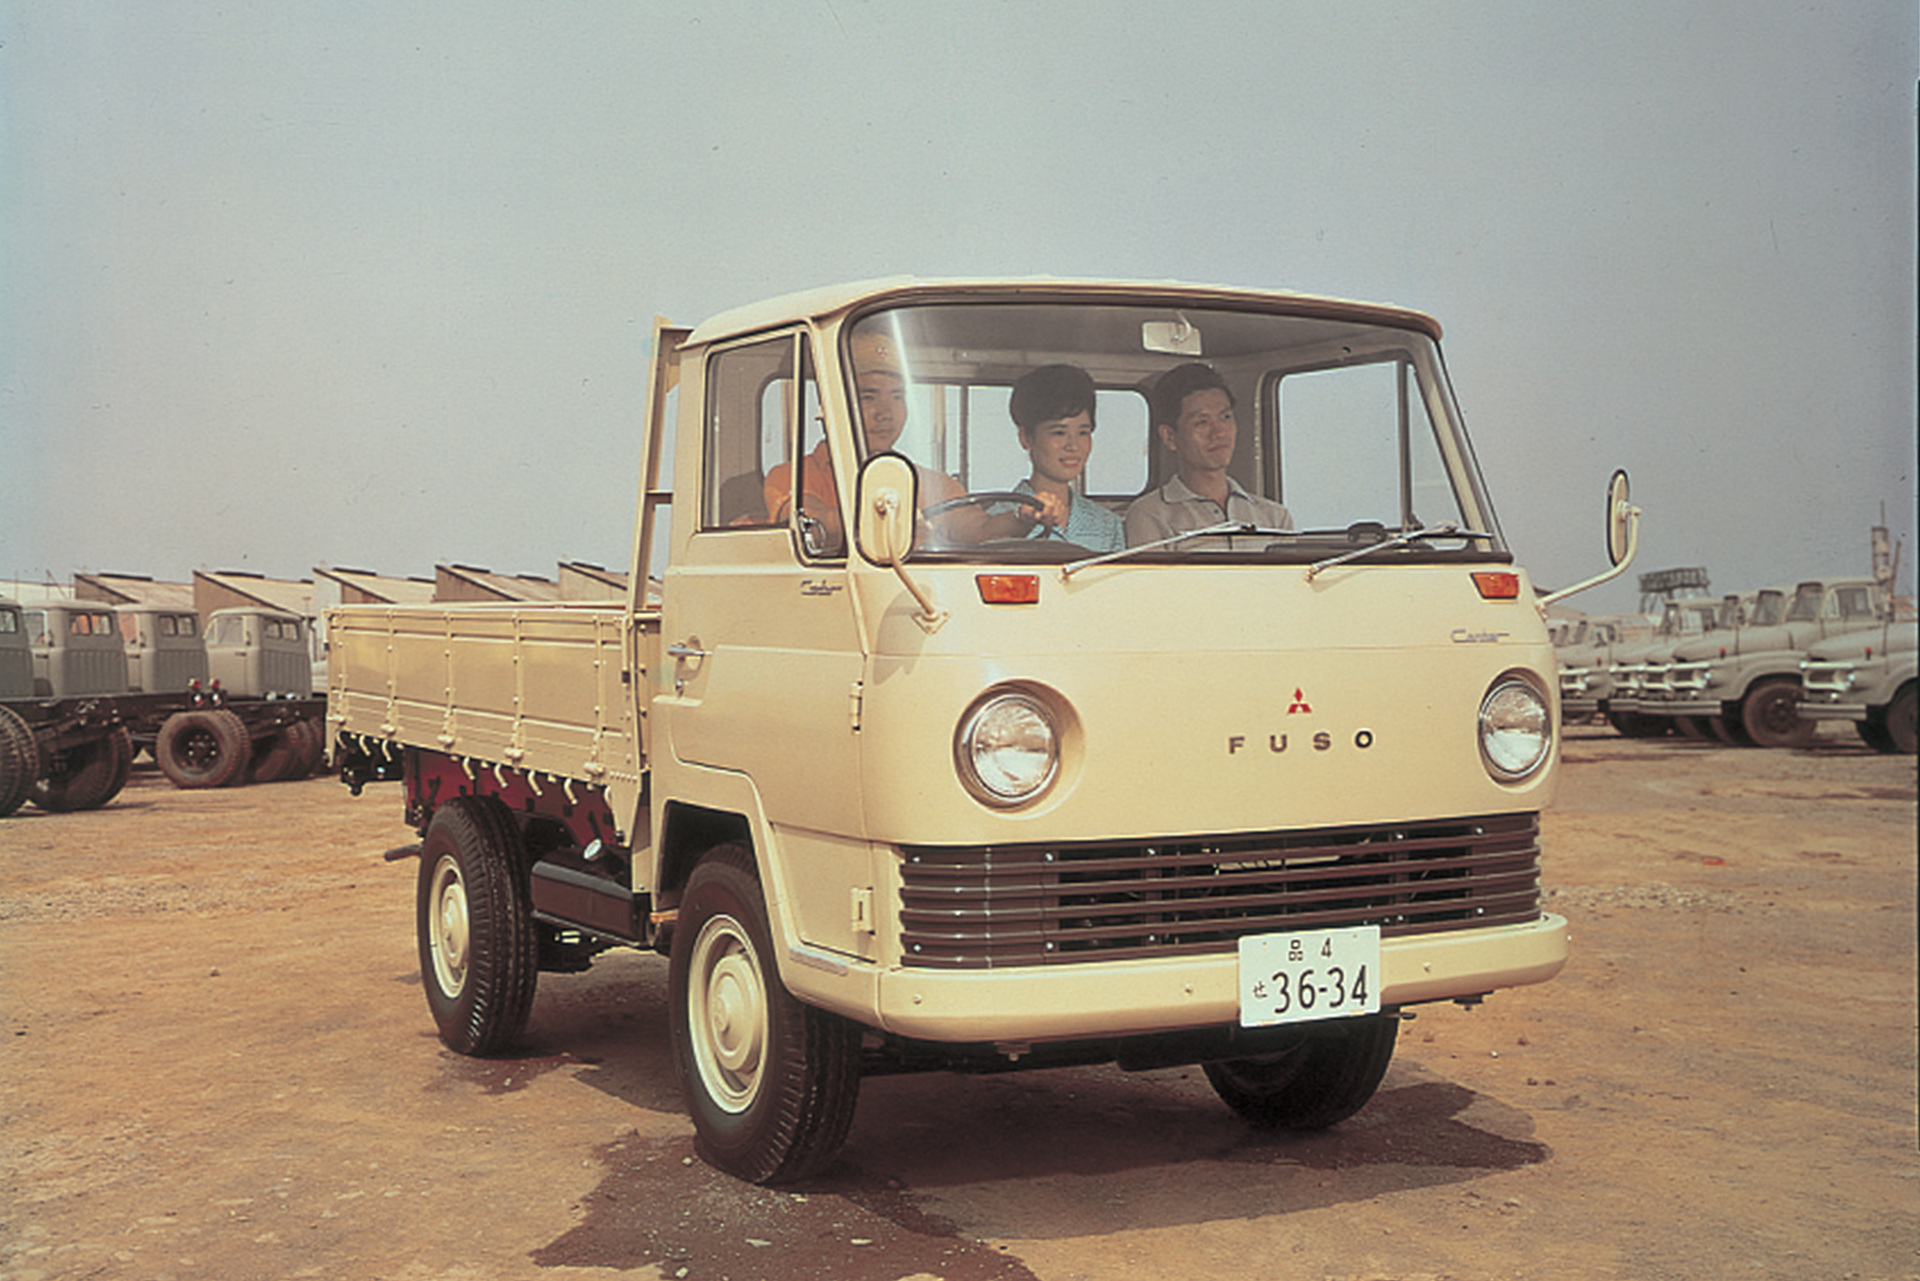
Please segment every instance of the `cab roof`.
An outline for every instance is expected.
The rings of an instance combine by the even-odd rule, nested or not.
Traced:
[[[1077,280],[1043,277],[996,279],[924,279],[902,276],[826,286],[780,296],[721,312],[695,327],[687,344],[699,345],[802,321],[822,321],[860,305],[883,302],[896,304],[966,294],[1004,298],[1027,296],[1042,299],[1234,306],[1414,329],[1439,341],[1442,327],[1428,314],[1395,306],[1289,292],[1163,281]]]

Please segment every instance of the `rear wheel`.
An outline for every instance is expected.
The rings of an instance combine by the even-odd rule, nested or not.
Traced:
[[[716,1167],[750,1182],[766,1184],[798,1180],[827,1168],[837,1156],[850,1127],[858,1097],[860,1033],[853,1023],[796,1001],[778,978],[766,908],[750,852],[730,843],[705,854],[690,879],[678,913],[669,972],[670,1016],[676,1061],[703,1154]]]
[[[117,726],[104,736],[55,752],[47,763],[45,775],[32,785],[32,800],[39,808],[51,812],[74,812],[100,808],[120,792],[129,776],[133,752],[131,734],[125,726]]]
[[[1383,1078],[1393,1054],[1399,1023],[1398,1013],[1387,1013],[1337,1021],[1323,1029],[1331,1035],[1311,1037],[1295,1048],[1282,1054],[1207,1063],[1202,1068],[1219,1097],[1247,1120],[1257,1125],[1295,1129],[1327,1128],[1355,1114],[1371,1099]]]
[[[1757,682],[1741,702],[1740,724],[1755,746],[1774,748],[1797,748],[1807,746],[1815,737],[1817,722],[1799,717],[1798,708],[1802,697],[1798,681],[1791,678],[1777,677]]]
[[[296,733],[296,722],[279,727],[253,739],[248,777],[249,782],[260,783],[280,781],[292,778],[301,758],[302,748]]]
[[[1681,737],[1696,742],[1712,741],[1713,737],[1704,717],[1692,716],[1675,716],[1673,720],[1675,728]]]
[[[430,821],[422,848],[417,893],[417,940],[423,987],[442,1042],[460,1054],[479,1056],[503,1050],[523,1032],[531,1009],[538,973],[538,937],[520,839],[508,810],[493,798],[461,797],[440,806]]]
[[[0,817],[11,816],[27,799],[40,775],[40,754],[31,727],[12,710],[0,706]]]
[[[234,714],[221,710],[196,709],[172,714],[161,726],[153,752],[162,771],[177,788],[190,789],[224,787],[242,776],[251,759],[251,744],[245,725]]]

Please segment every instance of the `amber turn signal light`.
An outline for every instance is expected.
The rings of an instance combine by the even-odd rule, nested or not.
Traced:
[[[1500,571],[1473,572],[1471,576],[1483,600],[1509,600],[1518,598],[1520,590],[1520,578],[1517,573]]]
[[[975,577],[983,604],[1036,604],[1039,599],[1040,582],[1038,575],[1014,574],[980,574]]]

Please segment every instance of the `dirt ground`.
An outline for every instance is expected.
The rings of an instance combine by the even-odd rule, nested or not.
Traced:
[[[526,1046],[513,1058],[465,1061],[440,1048],[419,989],[412,924],[414,863],[384,863],[382,851],[410,840],[391,784],[354,799],[329,779],[211,792],[181,792],[146,770],[104,811],[51,817],[28,808],[0,828],[0,1278],[314,1278],[473,1281],[583,1278],[788,1279],[1180,1278],[1907,1278],[1920,1276],[1920,1156],[1916,1155],[1915,761],[1874,755],[1831,730],[1808,752],[1749,751],[1580,730],[1569,740],[1559,802],[1544,821],[1551,905],[1573,921],[1573,962],[1553,983],[1494,995],[1481,1008],[1421,1007],[1375,1102],[1337,1130],[1306,1137],[1251,1132],[1217,1102],[1198,1071],[1070,1069],[986,1078],[935,1075],[869,1080],[842,1164],[813,1186],[773,1192],[733,1183],[697,1161],[664,1039],[664,962],[620,952],[579,976],[544,976]]]

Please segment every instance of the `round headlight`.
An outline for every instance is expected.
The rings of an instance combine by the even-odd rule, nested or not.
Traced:
[[[962,719],[955,740],[955,756],[961,780],[976,798],[991,805],[1012,805],[1027,801],[1043,792],[1055,777],[1059,760],[1059,740],[1052,715],[1040,701],[1022,692],[1003,692],[984,699]]]
[[[1481,703],[1478,721],[1479,746],[1488,771],[1499,781],[1514,782],[1530,776],[1546,760],[1552,741],[1552,723],[1547,699],[1532,682],[1514,673],[1498,678]]]

